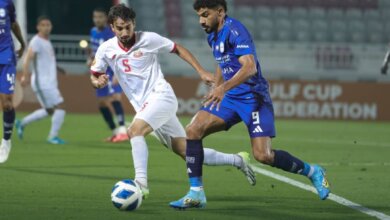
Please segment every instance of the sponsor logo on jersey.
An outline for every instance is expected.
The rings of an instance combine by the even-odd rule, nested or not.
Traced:
[[[142,51],[138,50],[133,53],[134,58],[138,58],[142,56],[143,56],[143,55]]]
[[[0,17],[5,17],[6,15],[6,10],[4,8],[0,8]]]
[[[249,45],[237,45],[237,49],[248,49],[249,47]]]
[[[224,53],[224,43],[222,42],[221,41],[219,46],[220,48],[220,52],[223,53]]]
[[[226,67],[222,69],[222,73],[225,74],[229,74],[234,72],[234,70],[230,67]]]

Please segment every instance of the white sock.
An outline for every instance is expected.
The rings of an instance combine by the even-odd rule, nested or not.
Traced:
[[[235,154],[228,154],[217,151],[213,149],[208,148],[204,148],[204,164],[207,165],[215,166],[222,165],[229,165],[237,167],[240,167],[242,162],[242,158],[239,156]]]
[[[147,187],[147,175],[148,155],[148,148],[144,137],[142,136],[138,136],[131,138],[130,141],[132,148],[132,154],[135,172],[135,180],[143,185]]]
[[[41,120],[42,119],[48,116],[48,114],[46,110],[44,109],[39,109],[31,113],[22,119],[21,124],[22,128],[23,127],[35,121]]]
[[[50,131],[49,138],[52,138],[58,136],[59,131],[64,121],[65,114],[66,114],[65,110],[61,109],[56,109],[53,114],[52,116],[52,120],[51,129]]]

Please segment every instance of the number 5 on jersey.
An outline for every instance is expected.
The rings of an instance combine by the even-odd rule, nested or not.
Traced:
[[[131,68],[129,62],[129,60],[128,59],[124,59],[123,58],[122,63],[124,67],[124,72],[127,73],[131,72]]]

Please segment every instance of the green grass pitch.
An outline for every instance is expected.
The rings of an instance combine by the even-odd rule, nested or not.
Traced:
[[[102,140],[110,134],[100,115],[90,115],[68,114],[61,135],[69,143],[63,146],[55,146],[45,143],[50,125],[49,118],[31,125],[25,129],[25,136],[23,141],[18,140],[14,131],[12,152],[8,161],[0,166],[0,219],[57,219],[224,219],[373,219],[369,216],[331,201],[320,201],[316,195],[262,175],[257,175],[257,185],[253,187],[249,185],[243,175],[233,167],[204,167],[204,182],[208,203],[206,208],[201,210],[177,211],[168,207],[168,203],[181,197],[187,192],[188,186],[185,163],[177,156],[165,148],[152,137],[146,138],[149,145],[149,185],[151,192],[149,199],[145,200],[140,209],[134,212],[120,212],[111,204],[110,195],[112,186],[119,180],[133,177],[133,172],[130,144],[126,142],[117,144],[106,143]],[[366,122],[276,120],[277,136],[273,142],[274,149],[283,149],[308,162],[322,164],[326,169],[334,193],[364,206],[390,215],[390,123]],[[220,132],[207,138],[204,145],[221,151],[233,153],[245,150],[250,151],[249,139],[245,128],[241,123],[228,132]],[[309,184],[308,180],[301,176],[285,173],[271,167],[262,167],[304,183]],[[182,123],[187,124],[190,118],[182,118]],[[24,115],[18,112],[18,118]]]

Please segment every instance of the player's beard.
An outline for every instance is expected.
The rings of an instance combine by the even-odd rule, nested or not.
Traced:
[[[202,25],[202,27],[207,34],[209,34],[213,32],[217,32],[216,31],[218,28],[218,20],[217,17],[211,25]]]
[[[119,39],[122,44],[126,46],[130,44],[131,44],[131,39],[133,38],[129,37],[127,37],[123,38],[125,37],[120,37]]]

